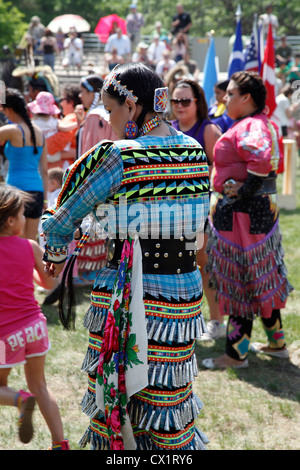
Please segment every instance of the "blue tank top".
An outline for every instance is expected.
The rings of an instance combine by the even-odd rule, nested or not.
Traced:
[[[43,192],[43,184],[39,169],[39,163],[43,149],[43,146],[37,146],[38,153],[34,154],[34,146],[25,146],[25,139],[23,129],[19,126],[22,132],[23,138],[23,147],[14,147],[8,140],[6,143],[4,149],[4,153],[9,163],[8,173],[6,179],[6,183],[25,191],[38,191]]]

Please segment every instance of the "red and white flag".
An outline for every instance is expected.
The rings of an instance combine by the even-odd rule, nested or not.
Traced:
[[[266,45],[264,53],[264,57],[261,69],[261,75],[267,91],[266,105],[268,106],[268,117],[272,116],[276,108],[276,99],[275,86],[276,82],[275,67],[275,56],[273,34],[272,30],[272,26],[270,23],[269,26]]]

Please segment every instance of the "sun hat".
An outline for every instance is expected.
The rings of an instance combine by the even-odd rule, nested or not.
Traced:
[[[59,108],[55,103],[54,97],[53,96],[50,92],[46,92],[42,91],[43,92],[39,92],[34,101],[30,103],[28,103],[28,107],[33,114],[39,114],[56,115],[61,113],[59,112],[61,112]]]

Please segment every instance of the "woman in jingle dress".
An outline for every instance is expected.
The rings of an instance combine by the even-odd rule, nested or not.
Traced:
[[[108,263],[98,274],[91,294],[91,306],[83,322],[90,332],[89,346],[82,368],[88,373],[89,387],[82,401],[83,410],[90,418],[90,424],[81,442],[82,447],[89,441],[92,449],[182,450],[204,449],[207,439],[194,423],[202,405],[193,392],[192,383],[197,373],[197,363],[194,350],[196,338],[200,336],[205,328],[201,312],[202,294],[202,280],[196,261],[196,234],[203,229],[208,210],[208,169],[206,157],[200,145],[193,139],[176,131],[160,117],[167,105],[167,89],[154,71],[142,64],[137,63],[117,66],[104,81],[102,96],[113,129],[121,141],[102,141],[79,159],[66,173],[65,182],[56,207],[45,214],[43,228],[47,241],[45,254],[46,268],[50,275],[58,275],[66,257],[67,246],[80,222],[92,209],[96,209],[98,220],[110,214],[103,225],[109,225]],[[63,321],[68,328],[68,317]],[[135,217],[139,211],[144,217]]]

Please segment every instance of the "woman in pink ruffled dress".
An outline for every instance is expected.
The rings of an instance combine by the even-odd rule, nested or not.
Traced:
[[[254,352],[286,359],[289,354],[286,346],[280,313],[292,288],[288,280],[283,258],[276,189],[276,174],[280,155],[276,128],[264,113],[266,96],[266,89],[260,77],[252,72],[238,72],[232,76],[228,86],[226,98],[228,114],[235,121],[231,128],[218,140],[214,152],[214,171],[212,176],[213,190],[210,202],[210,232],[208,248],[208,267],[211,285],[216,291],[221,313],[229,316],[227,327],[226,350],[225,354],[215,359],[210,358],[203,361],[203,365],[208,368],[247,367],[249,362],[247,358],[253,322],[257,316],[261,317],[268,340],[268,344],[252,343],[251,348]]]

